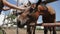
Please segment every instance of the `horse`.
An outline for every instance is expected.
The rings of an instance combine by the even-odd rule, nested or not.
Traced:
[[[33,6],[34,4],[22,13],[18,18],[17,23],[18,23],[18,27],[22,28],[24,25],[27,25],[27,34],[32,34],[32,33],[35,34],[36,23],[37,23],[37,20],[39,16],[38,14],[41,14],[37,11],[34,13],[35,9],[33,9]],[[36,15],[36,16],[32,17],[33,15],[32,14],[34,13],[34,15]],[[23,24],[22,26],[21,24]],[[36,17],[36,16],[38,16]],[[31,26],[31,25],[33,25]],[[37,15],[36,14],[37,14]]]
[[[55,22],[55,11],[53,10],[52,7],[49,6],[47,6],[48,10],[45,13],[46,7],[40,5],[38,6],[38,10],[36,10],[36,12],[33,12],[32,14],[29,12],[30,10],[29,10],[30,8],[22,13],[19,17],[17,22],[19,22],[18,25],[19,27],[24,27],[20,25],[20,26],[19,25],[20,24],[20,21],[19,20],[22,20],[22,23],[27,23],[26,25],[27,25],[27,32],[28,32],[28,34],[31,34],[32,31],[33,31],[33,34],[35,34],[35,28],[36,28],[37,21],[39,16],[42,15],[42,19],[44,23],[54,23]],[[51,32],[51,28],[52,28],[53,31],[53,34],[56,34],[55,27],[53,27],[53,28],[52,27],[49,27]],[[45,29],[46,27],[44,27],[44,32],[45,32],[45,34],[47,34],[46,32],[47,32],[46,29]],[[32,24],[33,27],[31,27],[31,24]],[[27,15],[30,14],[29,17]],[[52,15],[52,18],[50,17]],[[32,28],[32,31],[31,31],[31,28]],[[50,21],[48,19],[50,19]],[[47,16],[45,17],[45,16]],[[47,19],[47,18],[49,18]],[[25,21],[23,22],[23,21]],[[30,23],[32,23],[30,24]],[[48,29],[48,27],[47,28]],[[45,18],[46,18],[46,19]],[[51,18],[51,19],[50,19]],[[27,22],[26,22],[27,21]]]
[[[55,12],[52,8],[51,6],[38,5],[37,9],[36,11],[33,7],[33,11],[32,9],[29,8],[22,13],[18,18],[17,23],[18,21],[18,27],[24,27],[22,26],[27,25],[27,34],[35,34],[35,30],[37,22],[39,16],[42,15],[42,19],[44,23],[55,23]],[[56,33],[55,27],[45,27],[44,25],[44,34],[47,34],[49,28],[50,32],[51,32],[53,29],[53,34],[57,34]],[[32,12],[30,11],[32,10]],[[21,25],[22,24],[24,25]],[[32,26],[31,27],[31,25],[32,25]],[[52,33],[50,33],[50,34],[51,34]]]
[[[50,6],[48,5],[46,6],[42,5],[44,6],[39,5],[38,8],[38,10],[40,10],[42,14],[42,17],[43,23],[55,23],[56,19],[55,21],[56,18],[54,17],[56,17],[54,9]],[[53,34],[56,34],[56,30],[55,27],[45,27],[44,25],[44,34],[47,34],[49,28],[50,32],[50,34],[51,34],[51,31],[53,31]],[[42,7],[43,7],[43,8],[42,9]],[[44,8],[45,8],[45,9],[44,10]],[[47,10],[46,11],[46,9],[47,9]]]

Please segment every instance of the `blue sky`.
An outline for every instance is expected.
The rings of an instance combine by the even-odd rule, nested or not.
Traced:
[[[50,6],[52,6],[56,13],[56,21],[60,21],[60,0],[55,2],[49,3]],[[10,1],[12,0],[8,0],[9,2],[16,5],[16,1],[14,0]],[[38,20],[38,22],[42,22],[42,16],[40,16]],[[10,10],[6,11],[5,12],[3,11],[5,14],[9,14],[9,12]],[[36,0],[32,1],[30,2],[36,2]],[[24,0],[26,1],[28,0]]]

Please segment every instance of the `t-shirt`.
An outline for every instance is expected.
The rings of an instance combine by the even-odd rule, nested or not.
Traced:
[[[4,17],[5,16],[1,14],[2,10],[4,5],[3,6],[3,2],[4,1],[0,0],[0,27],[3,23]]]
[[[4,18],[5,15],[1,14],[0,15],[0,26],[2,26]]]

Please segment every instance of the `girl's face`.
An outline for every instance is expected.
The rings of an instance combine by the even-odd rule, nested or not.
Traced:
[[[35,9],[36,5],[37,4],[32,4],[32,8],[33,6]]]

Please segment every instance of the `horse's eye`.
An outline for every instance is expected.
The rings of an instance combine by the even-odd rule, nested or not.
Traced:
[[[23,6],[26,7],[28,6]]]

